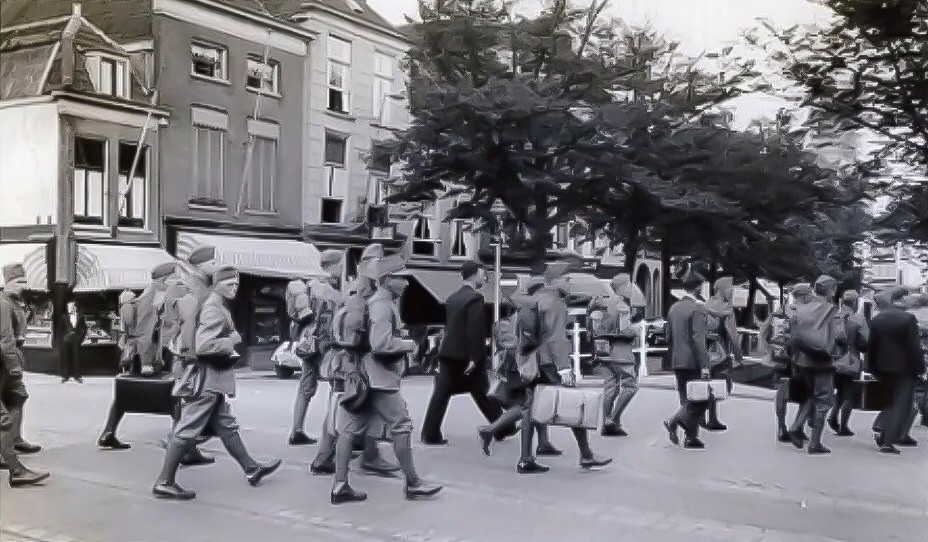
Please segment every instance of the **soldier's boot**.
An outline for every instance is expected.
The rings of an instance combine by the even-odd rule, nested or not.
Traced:
[[[538,435],[538,445],[536,451],[536,455],[541,456],[559,456],[563,454],[563,451],[555,447],[550,440],[548,426],[541,424],[533,423],[534,428]]]
[[[580,461],[581,468],[590,469],[605,466],[612,462],[612,458],[597,455],[592,450],[589,441],[589,435],[586,429],[573,428],[572,431],[578,444],[581,456]]]
[[[361,456],[361,467],[364,471],[381,476],[394,477],[393,474],[402,468],[399,464],[391,462],[384,457],[379,448],[375,439],[367,437],[365,437],[365,447]]]
[[[330,502],[334,505],[353,502],[361,502],[367,500],[367,494],[353,489],[349,484],[349,463],[351,459],[354,440],[352,435],[341,434],[336,437],[335,446],[335,469],[334,484],[330,494]]]
[[[253,458],[247,450],[239,432],[236,431],[223,436],[222,440],[223,444],[229,453],[236,461],[245,473],[248,483],[253,487],[259,485],[263,479],[276,471],[282,464],[282,459],[276,459],[267,464],[260,464]]]
[[[800,409],[788,433],[790,440],[797,449],[802,449],[804,446],[808,438],[804,431],[804,427],[810,415],[812,408],[810,401],[805,401],[800,407]]]
[[[18,407],[9,408],[13,434],[13,447],[16,452],[20,454],[32,454],[37,453],[42,450],[41,446],[36,444],[27,442],[22,436],[23,418],[23,405],[16,406]]]
[[[304,426],[305,419],[311,399],[304,397],[299,389],[294,403],[293,418],[293,426],[287,441],[290,446],[295,446],[312,445],[317,443],[317,439],[311,438],[305,433]]]
[[[11,431],[3,431],[3,435],[0,438],[0,456],[9,471],[9,485],[14,488],[38,484],[48,478],[50,474],[43,472],[37,472],[30,469],[23,465],[14,449],[13,440],[10,435]]]
[[[707,417],[700,420],[700,425],[708,431],[724,431],[728,429],[727,426],[720,421],[718,415],[718,401],[712,400],[709,404],[707,411]]]
[[[198,447],[194,447],[183,457],[181,464],[185,466],[195,466],[206,465],[215,463],[215,458],[204,454]]]
[[[828,454],[832,452],[822,442],[823,434],[826,421],[827,412],[816,412],[815,416],[812,421],[812,430],[808,448],[807,450],[810,455]]]
[[[318,446],[316,455],[310,464],[309,469],[310,473],[316,475],[333,475],[335,472],[336,436],[327,431],[323,430],[321,438]]]
[[[840,436],[847,436],[845,437],[855,436],[855,432],[850,429],[849,424],[850,417],[853,409],[851,404],[849,402],[845,402],[840,408],[839,419],[839,428],[835,435]]]
[[[521,448],[520,459],[517,465],[517,472],[520,474],[540,474],[550,471],[549,467],[537,463],[533,454],[533,438],[536,431],[534,424],[530,422],[527,415],[527,411],[523,411],[523,421],[521,427],[520,444]]]
[[[393,445],[395,453],[405,475],[405,486],[404,490],[405,496],[408,500],[423,498],[435,495],[443,489],[441,485],[428,482],[421,478],[416,471],[412,452],[411,433],[393,434]]]
[[[195,492],[184,488],[177,484],[176,479],[176,475],[180,466],[180,462],[186,452],[186,446],[173,441],[170,442],[166,451],[163,466],[156,480],[152,490],[153,495],[157,498],[179,500],[190,500],[196,497]]]

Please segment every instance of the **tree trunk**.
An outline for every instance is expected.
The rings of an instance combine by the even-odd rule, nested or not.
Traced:
[[[740,321],[740,326],[745,327],[753,324],[754,316],[755,298],[758,287],[758,282],[756,276],[751,276],[749,285],[747,305]]]
[[[785,307],[784,284],[782,280],[778,282],[779,290],[779,297],[780,307],[782,311]]]
[[[714,285],[717,279],[717,272],[718,272],[716,259],[714,258],[710,261],[710,266],[708,272],[708,280],[709,284],[710,296],[715,294]]]

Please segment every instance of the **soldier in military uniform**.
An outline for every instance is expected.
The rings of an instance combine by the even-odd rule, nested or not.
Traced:
[[[298,342],[296,353],[301,359],[301,373],[294,404],[292,427],[288,442],[291,446],[315,444],[317,441],[306,434],[304,428],[306,415],[309,405],[317,390],[323,356],[331,346],[331,321],[335,308],[340,304],[342,295],[338,288],[343,266],[344,252],[339,250],[327,250],[322,253],[320,263],[327,276],[311,281],[308,293],[308,321],[297,330]]]
[[[710,378],[725,378],[729,394],[732,388],[731,372],[733,367],[733,361],[741,364],[743,360],[739,335],[737,329],[734,310],[732,306],[733,292],[733,281],[729,276],[716,280],[714,287],[714,295],[705,303],[704,308],[707,314],[707,335],[709,342],[710,366]],[[700,419],[700,425],[708,431],[723,431],[727,429],[726,425],[720,421],[718,414],[718,401],[710,399],[707,411],[707,419]]]
[[[610,284],[614,295],[597,297],[590,301],[588,314],[590,315],[589,327],[598,364],[603,367],[605,373],[603,398],[604,418],[603,436],[628,436],[621,424],[621,416],[638,390],[638,374],[639,366],[634,350],[640,346],[640,323],[633,323],[633,311],[643,305],[644,299],[643,295],[631,281],[629,274],[616,275]],[[598,336],[596,331],[605,320],[612,325],[619,325],[620,329],[611,329],[606,335]],[[609,347],[601,352],[596,348],[597,339]]]
[[[397,302],[406,286],[405,279],[389,275],[402,267],[401,260],[385,261],[388,259],[374,259],[362,267],[360,273],[375,280],[377,290],[368,298],[366,326],[369,350],[362,352],[362,363],[370,388],[367,398],[358,411],[350,412],[340,405],[338,415],[338,436],[336,448],[336,472],[331,497],[332,504],[365,501],[368,495],[350,487],[348,480],[348,468],[354,439],[365,434],[371,422],[380,419],[384,420],[392,436],[394,450],[405,475],[405,494],[408,500],[438,494],[442,486],[427,482],[418,475],[414,465],[411,440],[412,426],[407,405],[400,392],[403,360],[408,353],[415,351],[415,342],[400,336],[403,327],[398,314]]]
[[[153,376],[160,374],[167,366],[165,343],[162,331],[164,308],[167,297],[168,279],[174,275],[176,270],[176,262],[167,262],[155,267],[152,272],[152,282],[138,297],[135,302],[135,328],[129,333],[134,337],[138,350],[138,365],[134,373]]]
[[[239,285],[238,271],[233,266],[219,266],[213,273],[213,289],[199,311],[194,343],[196,359],[175,388],[176,394],[185,398],[180,419],[170,439],[162,469],[152,490],[157,498],[187,500],[195,498],[195,493],[177,485],[176,474],[182,458],[193,446],[211,436],[219,436],[228,453],[240,464],[250,485],[257,486],[261,480],[278,469],[282,462],[278,459],[268,464],[259,464],[248,452],[241,438],[237,419],[233,413],[229,401],[236,393],[234,365],[239,356],[235,349],[241,342],[241,335],[236,331],[228,305],[237,293]]]
[[[19,460],[18,453],[34,453],[40,451],[40,446],[27,443],[22,439],[22,408],[28,396],[23,379],[23,371],[25,358],[22,349],[22,344],[26,326],[26,317],[20,296],[20,292],[25,284],[25,272],[21,264],[11,264],[3,267],[2,271],[6,287],[0,294],[0,455],[4,468],[9,469],[9,485],[15,487],[39,484],[49,477],[48,473],[32,471]]]

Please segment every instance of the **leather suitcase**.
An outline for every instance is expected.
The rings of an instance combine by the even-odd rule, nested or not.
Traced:
[[[888,408],[892,402],[892,390],[891,386],[884,382],[877,380],[857,380],[855,383],[855,398],[854,409],[864,411],[881,411]]]
[[[172,378],[142,377],[127,375],[121,375],[114,378],[114,402],[117,408],[126,413],[140,413],[167,415],[177,418],[179,414],[180,400],[173,396],[174,381]]]
[[[535,390],[531,412],[533,421],[541,424],[595,430],[600,429],[602,423],[603,395],[601,390],[558,387],[560,386],[538,385]]]
[[[701,379],[688,382],[686,392],[687,400],[694,402],[704,402],[713,399],[721,401],[727,399],[727,381],[718,379],[712,380]]]

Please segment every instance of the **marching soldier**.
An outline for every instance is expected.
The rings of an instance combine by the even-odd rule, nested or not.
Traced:
[[[640,346],[640,324],[633,322],[632,312],[643,304],[643,295],[631,281],[628,274],[618,274],[610,283],[614,296],[593,298],[589,304],[591,337],[594,342],[594,352],[600,355],[595,346],[595,340],[605,341],[608,346],[608,352],[602,352],[604,360],[601,364],[605,369],[603,402],[605,423],[602,432],[602,436],[628,436],[621,424],[621,416],[638,390],[638,364],[634,350]],[[596,329],[606,327],[618,329],[602,329],[602,334],[598,335]]]
[[[710,345],[710,362],[713,361],[712,352],[716,352],[720,359],[710,369],[710,378],[716,378],[721,377],[725,378],[729,394],[732,388],[731,372],[734,360],[739,364],[743,362],[739,335],[737,329],[734,310],[732,306],[733,292],[733,281],[729,276],[716,280],[714,287],[714,295],[705,303],[704,307],[708,316],[707,320],[708,330],[707,334]],[[707,410],[707,419],[700,419],[700,425],[708,431],[725,431],[728,427],[718,419],[718,401],[710,400]]]
[[[414,464],[411,441],[412,425],[407,405],[400,392],[403,358],[415,350],[416,342],[399,336],[402,326],[396,304],[406,286],[405,279],[389,275],[404,266],[402,259],[386,259],[374,258],[360,272],[374,279],[377,289],[368,299],[366,325],[368,340],[369,350],[363,351],[361,363],[370,388],[365,400],[358,410],[351,412],[341,405],[338,414],[338,435],[336,449],[336,472],[331,497],[332,504],[365,501],[368,495],[350,487],[348,480],[348,468],[354,439],[365,434],[369,424],[379,418],[385,422],[392,436],[394,450],[405,474],[405,495],[408,500],[434,495],[441,491],[442,486],[427,482],[418,475]]]
[[[861,352],[866,349],[869,338],[869,329],[866,319],[861,315],[857,313],[858,293],[852,290],[847,290],[842,296],[839,314],[845,324],[847,344],[843,349],[845,358],[853,368],[853,372],[846,371],[835,373],[835,405],[832,409],[827,423],[837,436],[854,436],[855,434],[849,427],[849,420],[853,409],[854,401],[855,380],[859,379],[862,368],[862,361]]]
[[[18,453],[34,453],[40,450],[39,446],[26,443],[22,438],[22,408],[28,396],[23,379],[24,355],[22,351],[22,343],[26,325],[26,317],[20,296],[20,292],[25,283],[25,272],[21,264],[10,264],[2,268],[6,288],[0,293],[0,455],[4,468],[9,469],[9,483],[11,487],[18,487],[38,484],[50,477],[48,473],[32,471],[19,460]]]
[[[176,474],[181,461],[188,450],[212,434],[218,435],[227,451],[241,466],[250,485],[257,486],[262,479],[276,471],[282,463],[279,459],[267,464],[260,464],[249,454],[240,436],[238,422],[228,401],[236,393],[235,376],[232,368],[239,356],[234,349],[241,343],[241,335],[236,331],[228,305],[238,292],[239,276],[237,269],[231,266],[219,266],[213,273],[213,288],[199,312],[194,342],[196,361],[186,373],[178,394],[187,398],[182,407],[181,417],[169,442],[163,466],[152,490],[157,498],[188,500],[195,498],[195,492],[183,488],[176,483]]]
[[[152,282],[138,297],[135,302],[136,309],[134,330],[130,333],[136,341],[140,365],[134,372],[145,375],[158,375],[164,370],[166,361],[164,357],[165,351],[162,330],[164,307],[167,297],[168,279],[176,273],[176,262],[167,262],[154,268],[152,272]]]
[[[294,404],[292,427],[288,442],[290,446],[315,444],[317,441],[306,434],[304,428],[306,415],[309,405],[317,390],[322,359],[331,346],[331,322],[335,309],[340,303],[342,295],[338,288],[338,283],[342,273],[344,252],[338,250],[325,250],[321,256],[321,265],[326,276],[312,282],[308,292],[308,320],[296,333],[301,339],[298,344],[296,352],[301,359],[301,373]]]
[[[790,347],[789,332],[789,322],[794,314],[797,306],[803,305],[811,301],[814,296],[812,288],[806,284],[800,284],[795,287],[792,292],[793,305],[785,307],[782,315],[772,315],[772,318],[781,318],[787,320],[786,325],[773,326],[771,321],[770,326],[761,333],[762,339],[766,343],[775,347],[768,346],[767,350],[771,356],[771,363],[778,362],[784,362],[783,368],[778,375],[781,380],[777,389],[774,400],[774,404],[778,430],[777,438],[778,442],[785,443],[792,442],[786,420],[789,397],[790,380],[796,376],[796,368],[793,362],[795,354]],[[797,436],[803,440],[808,440],[803,428],[805,422],[804,418],[801,423],[796,426]]]

